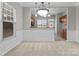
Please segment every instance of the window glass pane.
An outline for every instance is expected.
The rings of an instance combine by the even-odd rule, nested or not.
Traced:
[[[42,20],[42,28],[46,28],[47,21],[46,20]]]
[[[42,25],[41,21],[42,20],[37,20],[37,27],[41,27],[41,23]]]
[[[37,27],[42,27],[43,28],[44,27],[45,29],[47,22],[46,20],[37,20]]]
[[[46,22],[46,20],[41,20],[42,24],[42,25],[46,25],[47,20]]]
[[[41,22],[41,20],[37,20],[37,24],[39,25],[43,24]]]
[[[55,26],[55,20],[53,19],[47,19],[49,20],[45,19],[37,19],[37,27],[42,28],[48,28],[46,27],[50,28],[54,28]]]
[[[48,26],[49,28],[53,28],[54,26],[54,19],[49,19],[48,22]]]

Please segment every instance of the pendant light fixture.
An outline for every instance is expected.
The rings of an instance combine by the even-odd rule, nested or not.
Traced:
[[[38,15],[43,16],[41,17],[46,17],[48,15],[49,11],[44,4],[44,2],[41,2],[41,4],[38,10],[36,11]]]
[[[47,16],[47,17],[51,17],[50,12],[49,12]],[[48,2],[48,6],[50,10],[50,2]]]

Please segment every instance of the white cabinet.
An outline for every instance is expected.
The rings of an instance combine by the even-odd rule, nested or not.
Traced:
[[[15,8],[13,8],[13,7],[6,3],[2,3],[2,20],[5,22],[15,22],[15,14],[16,16],[15,12]]]
[[[1,5],[2,5],[0,1],[0,41],[2,41],[2,20],[1,22],[2,18],[2,12]]]
[[[5,35],[4,35],[5,32],[7,32],[8,34],[5,34],[8,35],[9,34],[10,35],[11,33],[9,32],[9,29],[5,29],[5,28],[9,28],[9,26],[12,27],[12,30],[11,30],[13,35],[12,36],[15,36],[15,24],[16,24],[16,9],[7,3],[4,2],[0,2],[0,41],[3,40]],[[12,24],[11,26],[10,24]],[[7,24],[8,24],[8,25]],[[4,29],[5,29],[5,30]],[[9,33],[8,32],[9,32]]]

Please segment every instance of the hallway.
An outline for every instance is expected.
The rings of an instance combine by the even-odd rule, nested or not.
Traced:
[[[19,45],[10,51],[6,54],[4,55],[7,56],[62,56],[60,55],[64,56],[67,55],[65,56],[70,55],[76,55],[77,56],[78,55],[79,57],[79,43],[74,42],[70,42],[58,41],[54,41],[52,42],[23,42]]]

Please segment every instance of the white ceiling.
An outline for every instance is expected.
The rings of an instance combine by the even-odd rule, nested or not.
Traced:
[[[66,12],[67,10],[67,8],[49,8],[49,12],[51,15],[55,15],[62,12]],[[36,10],[38,9],[34,8],[31,8],[31,12],[33,16],[34,15],[36,14]]]
[[[67,9],[65,8],[70,7],[74,7],[78,5],[79,5],[79,2],[50,2],[50,7],[49,12],[51,15],[55,15],[62,12],[66,12]],[[36,6],[34,2],[19,2],[20,5],[24,7],[28,7],[31,8],[32,14],[36,14],[36,9],[35,8]],[[41,3],[42,2],[37,2],[37,7],[39,7]],[[46,2],[43,4],[47,7],[49,7],[47,2]]]
[[[74,6],[79,5],[79,2],[50,2],[50,6],[51,8],[54,7],[73,7]],[[29,7],[34,8],[35,7],[35,3],[33,2],[20,2],[20,6],[21,5],[24,7]],[[48,3],[46,2],[44,3],[46,7],[48,7]],[[41,3],[42,2],[37,2],[37,6],[39,6]]]

